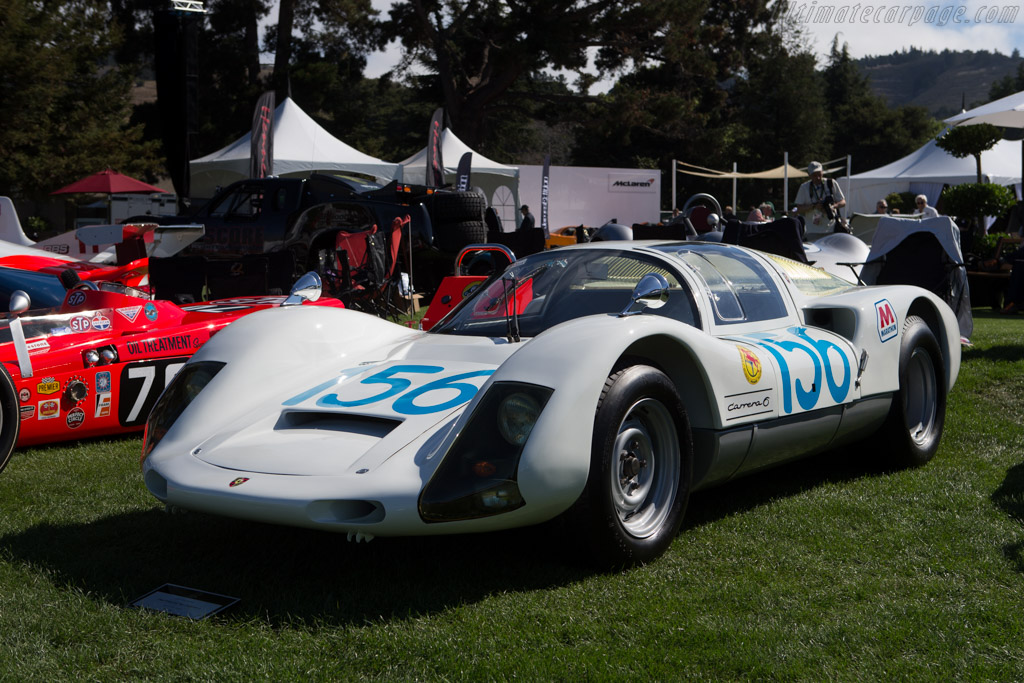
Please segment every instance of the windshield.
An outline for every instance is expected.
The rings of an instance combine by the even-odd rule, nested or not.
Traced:
[[[688,289],[681,286],[679,277],[663,262],[653,256],[633,251],[601,249],[560,249],[536,254],[511,264],[500,277],[489,280],[474,294],[466,299],[431,332],[435,333],[494,337],[507,335],[509,326],[507,313],[517,313],[520,333],[524,337],[534,336],[553,326],[573,319],[596,314],[618,314],[630,304],[632,291],[643,275],[657,273],[665,277],[671,287],[668,303],[657,309],[650,309],[647,313],[672,318],[696,327],[699,323],[696,306]]]

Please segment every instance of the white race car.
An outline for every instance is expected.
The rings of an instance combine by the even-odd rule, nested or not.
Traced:
[[[852,442],[865,441],[864,453],[886,453],[894,464],[921,465],[933,457],[942,434],[947,394],[959,374],[961,338],[951,308],[930,292],[910,286],[857,287],[818,268],[734,246],[699,242],[606,242],[546,251],[519,260],[478,288],[429,332],[417,331],[358,312],[295,306],[258,312],[227,326],[198,351],[172,381],[148,419],[142,472],[149,491],[169,506],[255,520],[345,532],[352,538],[475,532],[537,524],[558,517],[602,566],[619,566],[649,561],[665,551],[680,527],[689,493],[766,467]]]

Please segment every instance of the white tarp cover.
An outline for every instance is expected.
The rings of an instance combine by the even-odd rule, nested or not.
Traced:
[[[472,150],[447,127],[441,134],[441,152],[444,165],[445,181],[454,184],[458,164],[464,153],[472,152],[470,187],[483,189],[489,206],[495,209],[502,221],[504,231],[513,231],[519,219],[519,168],[495,162]],[[401,181],[410,184],[426,184],[427,146],[417,153],[401,162]],[[540,205],[530,207],[536,217]]]
[[[973,319],[971,309],[969,288],[960,245],[960,231],[951,218],[946,215],[922,220],[885,217],[879,219],[867,259],[861,273],[862,280],[869,285],[876,284],[878,276],[884,263],[883,258],[911,235],[917,233],[931,233],[943,247],[952,280],[952,301],[947,301],[957,316],[962,337],[969,338],[973,330]],[[912,264],[906,264],[908,273],[914,269]],[[904,284],[920,284],[907,279]]]
[[[956,158],[939,148],[934,139],[907,156],[884,166],[851,177],[847,197],[847,204],[849,212],[872,213],[878,200],[894,192],[908,192],[927,195],[930,206],[935,206],[943,186],[977,182],[976,162],[974,157]],[[982,169],[984,181],[1008,186],[1020,182],[1022,166],[1022,141],[1001,140],[991,149],[982,153]],[[847,187],[845,177],[838,181],[845,192]]]
[[[360,152],[333,136],[317,123],[290,98],[286,98],[275,109],[273,127],[273,176],[306,176],[315,171],[332,173],[353,172],[371,175],[386,182],[395,178],[399,170],[398,164],[381,160]],[[251,131],[224,148],[190,162],[191,192],[193,197],[207,198],[212,197],[216,189],[249,177]]]

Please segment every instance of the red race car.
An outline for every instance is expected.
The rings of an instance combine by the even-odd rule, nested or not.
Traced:
[[[216,332],[240,317],[270,307],[301,304],[342,307],[337,299],[319,299],[321,284],[316,274],[308,274],[295,283],[291,296],[240,297],[180,306],[115,282],[77,281],[72,273],[59,277],[45,273],[0,269],[0,281],[24,282],[30,276],[40,291],[65,291],[58,308],[29,311],[32,299],[23,291],[8,291],[11,313],[0,325],[0,471],[5,467],[15,447],[141,430],[159,394],[185,361]]]

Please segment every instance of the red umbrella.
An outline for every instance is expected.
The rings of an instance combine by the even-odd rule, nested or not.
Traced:
[[[166,191],[117,172],[108,168],[103,171],[86,177],[53,192],[50,194],[91,193],[103,194],[124,193],[162,193]]]

